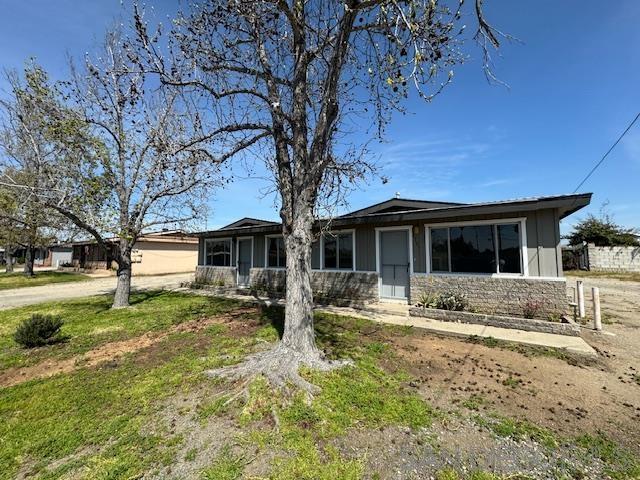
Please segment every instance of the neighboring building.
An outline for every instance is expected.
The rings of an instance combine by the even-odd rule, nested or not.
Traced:
[[[192,271],[197,264],[198,250],[198,239],[181,231],[166,231],[141,235],[134,245],[132,256],[132,275],[149,274],[175,273]],[[94,241],[82,241],[73,243],[72,263],[75,268],[88,270],[103,269],[116,269],[117,265],[113,261],[117,238],[107,239],[107,247],[106,251]]]
[[[316,299],[329,302],[366,302],[389,300],[415,303],[422,292],[459,292],[467,295],[471,308],[489,313],[521,314],[523,302],[540,299],[547,314],[564,313],[567,302],[562,267],[559,221],[590,203],[591,193],[472,204],[465,204],[395,198],[331,219],[331,230],[314,243],[312,251],[312,284]],[[200,238],[196,281],[230,287],[238,286],[274,293],[282,293],[285,285],[285,253],[280,223],[245,218],[217,230],[198,233]],[[317,230],[327,226],[321,219],[316,225]]]

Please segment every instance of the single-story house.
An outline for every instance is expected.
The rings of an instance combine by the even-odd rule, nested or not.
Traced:
[[[198,238],[179,230],[148,233],[140,236],[134,245],[132,253],[132,275],[174,273],[193,271],[197,263],[198,253]],[[117,269],[114,259],[118,238],[111,238],[106,241],[108,246],[106,250],[102,248],[93,240],[73,242],[72,264],[74,268],[86,270],[109,269]]]
[[[521,315],[524,302],[532,301],[541,302],[541,310],[550,316],[565,313],[567,301],[560,242],[560,220],[589,204],[592,194],[574,194],[469,204],[394,198],[328,220],[317,220],[315,228],[319,235],[312,248],[312,285],[316,299],[329,301],[368,302],[386,300],[416,303],[424,292],[437,293],[453,292],[465,294],[471,308],[479,312]],[[220,229],[198,233],[199,246],[196,282],[236,288],[241,287],[272,293],[282,293],[285,285],[286,264],[282,230],[280,223],[250,218],[244,218]]]

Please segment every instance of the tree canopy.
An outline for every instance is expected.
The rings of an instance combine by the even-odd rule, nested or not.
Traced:
[[[581,245],[585,243],[592,243],[598,246],[640,246],[640,236],[636,229],[629,228],[625,228],[615,223],[611,215],[605,212],[597,216],[591,214],[576,224],[570,234],[566,236],[570,245],[574,246]]]

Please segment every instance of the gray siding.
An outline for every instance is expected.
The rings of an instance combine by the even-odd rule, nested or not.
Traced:
[[[431,221],[427,223],[448,223],[455,221],[493,220],[508,218],[526,218],[528,268],[530,276],[558,277],[562,275],[559,222],[559,215],[557,209],[547,209],[530,212],[514,212],[492,215],[483,215],[460,217],[453,219],[443,219],[439,222]],[[359,225],[355,226],[356,256],[356,270],[363,272],[376,272],[376,227],[388,227],[393,225],[386,223],[375,225]],[[424,221],[413,222],[413,259],[414,273],[426,273],[426,253]],[[265,235],[254,235],[254,268],[263,268],[265,264]],[[315,244],[312,250],[312,269],[320,269],[320,256],[319,245]],[[202,265],[204,260],[203,249],[203,239],[200,238],[198,260],[198,264]],[[236,242],[234,241],[232,250],[232,265],[235,265],[235,256]],[[407,225],[406,221],[398,226]]]
[[[255,235],[253,238],[254,252],[253,263],[253,267],[264,267],[265,255],[265,235]]]
[[[356,271],[367,271],[376,272],[376,254],[375,231],[375,227],[368,225],[355,227],[356,241]]]

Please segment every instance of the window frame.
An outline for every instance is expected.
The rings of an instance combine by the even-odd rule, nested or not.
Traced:
[[[424,225],[425,233],[425,249],[426,273],[432,275],[476,276],[515,277],[529,277],[528,264],[526,220],[525,216],[516,218],[505,218],[485,220],[454,222],[432,223]],[[436,271],[432,271],[431,258],[431,229],[471,226],[484,226],[487,225],[492,225],[494,234],[494,247],[496,259],[496,271],[490,273],[468,272],[451,272],[451,252],[450,233],[448,230],[449,272]],[[503,224],[518,224],[520,233],[520,251],[521,273],[503,273],[499,272],[499,243],[497,235],[497,226]]]
[[[216,238],[204,238],[203,265],[206,266],[218,268],[235,268],[235,265],[233,263],[233,241],[232,237]],[[228,265],[219,266],[207,264],[207,254],[208,244],[215,242],[229,242],[229,258],[230,264]]]
[[[343,229],[339,230],[335,230],[327,233],[329,235],[335,236],[336,240],[336,268],[325,268],[324,262],[325,258],[325,250],[324,246],[325,240],[325,234],[320,235],[320,271],[356,271],[356,233],[355,229]],[[340,268],[339,253],[339,241],[338,237],[342,234],[351,234],[352,238],[352,264],[351,268]]]
[[[265,269],[278,270],[286,270],[286,247],[284,244],[284,236],[281,234],[271,234],[269,235],[265,235],[264,254],[264,261]],[[272,267],[268,265],[269,255],[268,249],[269,245],[269,240],[273,238],[282,238],[283,242],[283,247],[285,254],[285,267]]]

